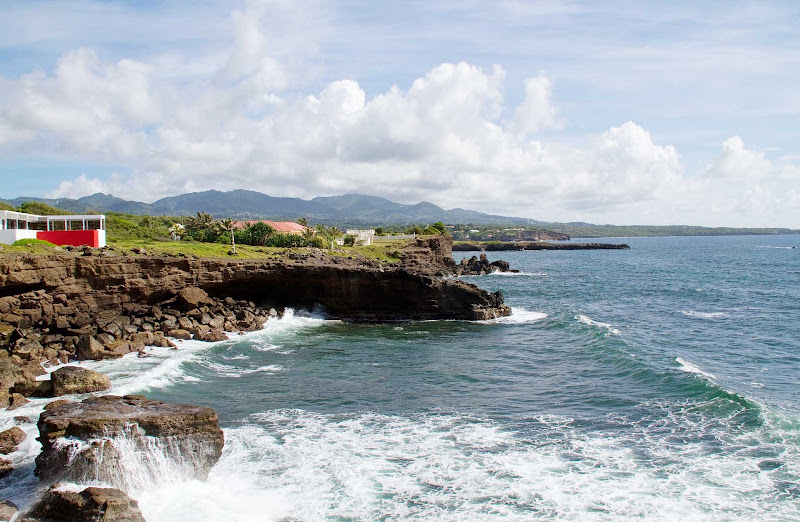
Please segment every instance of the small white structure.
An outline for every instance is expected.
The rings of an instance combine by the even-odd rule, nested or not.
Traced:
[[[351,235],[355,237],[355,244],[361,246],[369,246],[373,244],[375,234],[375,230],[346,229],[346,235]]]
[[[42,216],[13,211],[0,210],[0,243],[11,244],[20,239],[42,239],[58,245],[88,245],[94,247],[106,247],[106,224],[105,215],[70,215]]]

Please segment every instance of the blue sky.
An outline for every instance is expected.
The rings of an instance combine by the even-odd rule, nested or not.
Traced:
[[[100,191],[143,202],[193,190],[246,188],[281,196],[311,197],[349,192],[373,194],[408,203],[426,200],[442,205],[550,220],[625,223],[778,226],[800,227],[800,89],[800,2],[569,2],[545,1],[269,2],[91,2],[67,1],[2,2],[0,27],[0,199],[26,195],[78,197]]]

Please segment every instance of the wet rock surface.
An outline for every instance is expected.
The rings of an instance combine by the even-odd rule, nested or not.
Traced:
[[[516,270],[511,270],[508,262],[502,260],[498,260],[490,263],[487,258],[486,254],[480,254],[479,257],[473,256],[469,259],[465,258],[454,268],[454,274],[458,276],[465,275],[483,275],[495,272],[516,272]]]
[[[51,373],[51,380],[53,396],[61,396],[71,394],[77,394],[88,393],[107,390],[111,387],[110,379],[104,374],[83,368],[74,366],[66,366]]]
[[[43,496],[24,516],[21,520],[27,522],[145,522],[137,502],[118,489],[111,488],[89,487],[78,492],[65,490],[53,489],[46,492]]]
[[[15,426],[0,433],[0,454],[6,455],[15,451],[18,447],[26,438],[26,433],[20,428]]]
[[[146,399],[142,396],[103,396],[86,399],[78,403],[64,403],[43,412],[38,422],[42,451],[36,459],[35,474],[43,480],[73,480],[77,481],[98,480],[116,485],[125,480],[124,474],[130,471],[120,461],[123,457],[121,447],[125,445],[144,455],[149,451],[159,451],[161,456],[183,466],[182,473],[203,480],[219,458],[224,444],[224,435],[219,426],[217,414],[213,409],[199,406],[168,403]]]

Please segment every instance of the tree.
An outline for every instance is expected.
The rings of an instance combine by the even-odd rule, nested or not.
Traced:
[[[266,223],[262,222],[257,222],[250,225],[246,229],[250,237],[250,244],[254,246],[265,246],[270,237],[275,234],[275,229]]]
[[[215,226],[222,232],[227,232],[230,234],[232,249],[231,251],[232,255],[237,255],[236,251],[235,240],[235,228],[234,224],[230,218],[226,218],[215,222]]]
[[[187,224],[187,231],[191,233],[204,232],[212,228],[213,216],[200,210],[195,217],[189,217]]]
[[[335,249],[335,243],[338,238],[343,236],[345,234],[341,230],[334,226],[328,229],[331,245],[331,249]]]
[[[303,218],[299,218],[296,222],[304,227],[308,227],[308,222],[306,218],[302,217]]]
[[[312,228],[308,228],[308,227],[302,232],[301,236],[306,242],[311,243],[315,235],[315,230]]]
[[[377,227],[375,230],[375,235],[381,236],[384,235],[384,229],[381,227]]]
[[[440,235],[446,235],[446,228],[444,224],[440,221],[441,222],[437,222],[430,226],[430,228],[437,230]]]
[[[344,236],[344,245],[347,246],[354,246],[355,244],[356,237],[353,235],[349,235],[349,234]]]

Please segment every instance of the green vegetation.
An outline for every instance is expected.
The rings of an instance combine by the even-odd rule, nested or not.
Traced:
[[[17,209],[11,205],[2,201],[0,201],[0,210],[14,211]]]
[[[24,213],[40,215],[67,215],[72,213],[40,202],[32,201],[29,202],[25,202],[20,205],[17,210]]]
[[[418,226],[420,225],[413,226],[404,230],[403,233],[407,234],[426,235],[447,235],[447,229],[443,222],[437,222],[433,224],[425,227]],[[393,230],[390,226],[389,229],[381,229],[382,233],[386,230]],[[376,232],[377,235],[377,229]]]
[[[55,247],[56,245],[50,242],[43,240],[31,238],[24,239],[20,239],[15,241],[11,246],[26,246],[30,245],[48,247]]]

